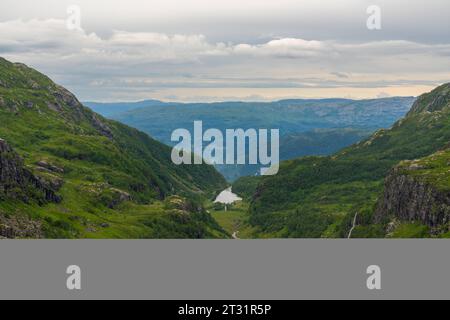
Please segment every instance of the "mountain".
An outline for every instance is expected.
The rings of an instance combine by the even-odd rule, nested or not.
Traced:
[[[350,128],[341,128],[337,129],[318,129],[301,133],[292,133],[281,137],[280,144],[280,160],[287,160],[310,155],[330,155],[346,147],[356,143],[368,137],[372,134],[371,130],[356,129]]]
[[[227,186],[224,178],[212,167],[207,165],[177,166],[171,162],[171,148],[134,129],[115,121],[105,119],[82,105],[75,96],[40,73],[22,64],[12,63],[0,58],[0,164],[0,236],[24,236],[16,230],[27,229],[14,227],[25,224],[39,230],[32,234],[54,238],[188,238],[224,236],[222,230],[202,207],[202,202]]]
[[[221,129],[232,128],[280,128],[283,134],[305,132],[321,128],[343,128],[350,127],[366,129],[383,128],[391,125],[409,111],[414,101],[414,97],[395,97],[391,98],[366,100],[328,99],[285,100],[273,102],[229,102],[207,103],[180,103],[153,101],[149,101],[147,106],[142,107],[146,102],[138,102],[132,110],[126,110],[134,105],[127,103],[99,103],[87,102],[86,105],[115,119],[151,133],[156,139],[170,143],[170,134],[176,128],[191,128],[194,121],[203,120],[205,127]],[[125,110],[120,113],[116,110]]]
[[[83,104],[91,109],[95,112],[100,114],[108,118],[112,117],[115,115],[130,111],[135,109],[139,109],[145,107],[158,106],[162,106],[166,103],[156,100],[143,100],[145,101],[133,102],[125,102],[111,103],[89,102],[83,102]]]
[[[450,137],[450,84],[445,84],[418,98],[407,116],[395,123],[391,129],[378,131],[369,138],[331,156],[323,157],[308,157],[282,162],[279,174],[275,176],[259,178],[255,181],[238,181],[234,190],[243,189],[248,193],[251,186],[255,187],[250,210],[250,223],[262,230],[281,237],[346,237],[356,216],[357,226],[353,233],[353,237],[418,236],[446,236],[449,218],[447,196],[449,162],[447,160]]]
[[[92,104],[88,104],[109,117],[144,131],[162,142],[171,145],[175,144],[169,140],[174,129],[184,128],[192,131],[194,121],[203,121],[204,129],[217,128],[223,132],[227,129],[243,129],[258,128],[280,129],[280,156],[282,160],[308,155],[329,155],[368,136],[376,130],[388,127],[405,115],[412,105],[414,97],[365,100],[334,99],[304,100],[286,100],[264,103],[242,102],[202,103],[181,104],[177,103],[153,103],[149,106],[111,115],[111,110],[117,110],[115,104],[101,104],[101,108]],[[217,166],[217,168],[229,181],[233,181],[242,176],[253,175],[260,170],[260,166],[238,165]],[[124,103],[122,109],[128,108]]]

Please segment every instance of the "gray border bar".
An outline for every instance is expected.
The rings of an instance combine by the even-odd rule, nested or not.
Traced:
[[[134,241],[100,240],[1,240],[0,245],[0,299],[112,299],[205,300],[224,299],[283,300],[306,299],[450,299],[450,244],[448,240],[193,240],[138,240]],[[78,265],[81,269],[81,291],[69,291],[66,287],[66,270],[69,265]],[[380,265],[382,290],[368,290],[366,284],[368,276],[365,271],[369,265]]]

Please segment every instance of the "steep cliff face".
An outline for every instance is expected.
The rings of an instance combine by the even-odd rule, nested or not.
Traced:
[[[380,222],[387,217],[393,216],[401,221],[415,222],[419,222],[428,226],[435,230],[439,229],[447,233],[450,220],[450,150],[440,151],[428,157],[412,161],[404,161],[391,171],[385,182],[385,190],[382,199],[380,199],[375,215],[376,222]]]
[[[432,185],[420,180],[415,177],[401,173],[398,169],[394,169],[386,180],[384,194],[378,205],[375,216],[377,224],[379,223],[386,217],[393,216],[401,221],[416,222],[420,222],[434,228],[440,226],[447,224],[450,220],[450,194],[445,192],[440,191]]]
[[[3,198],[10,198],[19,199],[23,201],[28,202],[35,199],[40,205],[46,202],[60,202],[61,198],[39,178],[35,176],[23,166],[23,160],[17,155],[4,139],[0,139],[0,200]]]

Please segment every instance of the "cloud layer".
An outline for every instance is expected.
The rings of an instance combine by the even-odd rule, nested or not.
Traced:
[[[39,19],[0,21],[0,56],[29,64],[52,76],[55,80],[72,89],[84,100],[136,100],[144,98],[153,98],[169,100],[225,100],[233,98],[240,99],[274,99],[286,97],[312,97],[337,96],[370,97],[403,94],[417,94],[442,82],[450,81],[450,44],[428,44],[402,40],[384,40],[363,42],[290,38],[274,38],[257,43],[223,42],[211,41],[203,34],[170,34],[150,32],[132,32],[113,30],[105,37],[92,32],[67,30],[65,19]]]

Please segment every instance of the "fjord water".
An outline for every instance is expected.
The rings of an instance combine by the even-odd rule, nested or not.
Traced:
[[[217,197],[214,202],[217,203],[228,204],[232,204],[235,202],[243,200],[237,195],[232,192],[232,187],[229,187],[220,193]]]

